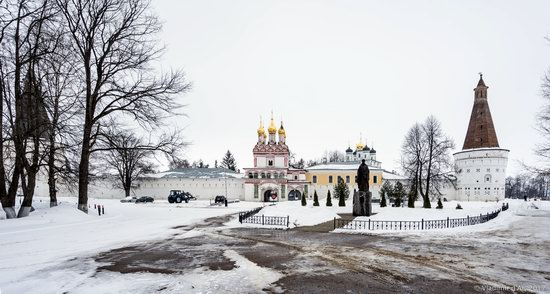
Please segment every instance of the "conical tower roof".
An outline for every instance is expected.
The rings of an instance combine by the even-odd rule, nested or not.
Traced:
[[[487,98],[487,91],[488,87],[486,86],[480,73],[480,79],[477,86],[474,90],[475,94],[474,103],[472,110],[468,128],[463,147],[463,150],[468,149],[480,148],[499,147],[498,141],[490,110]]]

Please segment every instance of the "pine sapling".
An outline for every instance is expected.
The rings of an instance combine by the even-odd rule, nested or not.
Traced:
[[[314,195],[314,201],[313,206],[319,206],[318,196],[315,190]]]
[[[331,207],[332,206],[331,197],[330,189],[327,194],[326,205],[327,207]]]

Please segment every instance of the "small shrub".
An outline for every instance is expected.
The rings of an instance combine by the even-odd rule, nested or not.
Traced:
[[[315,190],[314,194],[314,198],[313,202],[314,200],[313,206],[319,206],[318,196]]]
[[[458,203],[456,207],[456,209],[462,209],[461,205]]]
[[[441,198],[438,198],[438,201],[436,209],[441,209],[443,208],[443,204],[442,203]]]
[[[327,207],[331,207],[332,206],[331,197],[330,189],[327,194],[326,205]]]

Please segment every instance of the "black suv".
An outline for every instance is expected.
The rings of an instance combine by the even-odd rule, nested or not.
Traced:
[[[226,200],[226,197],[222,195],[219,195],[215,197],[215,203],[220,203],[224,204]]]
[[[169,195],[168,198],[168,202],[171,203],[180,203],[183,201],[186,203],[188,203],[190,199],[194,198],[190,193],[182,191],[183,190],[171,190]]]

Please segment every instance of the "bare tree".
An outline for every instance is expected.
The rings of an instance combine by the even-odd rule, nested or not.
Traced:
[[[58,27],[53,32],[52,38],[56,38],[57,47],[54,53],[41,60],[37,70],[42,88],[45,108],[48,114],[50,121],[44,148],[46,155],[50,203],[50,207],[57,206],[57,196],[58,178],[70,190],[74,190],[76,179],[76,173],[70,162],[77,151],[79,118],[81,107],[77,102],[79,97],[82,93],[76,78],[73,55],[68,46],[68,38]]]
[[[345,154],[342,152],[337,150],[333,150],[328,152],[328,161],[331,162],[343,162],[345,158]]]
[[[126,196],[130,196],[134,181],[145,173],[151,172],[154,166],[150,159],[157,153],[162,153],[168,156],[175,155],[187,144],[182,140],[179,132],[175,132],[169,135],[163,135],[155,142],[135,135],[130,131],[126,130],[118,131],[114,130],[103,138],[107,140],[101,144],[105,150],[105,154],[104,159],[108,166],[115,170],[118,177],[119,182],[124,190]]]
[[[402,167],[410,179],[411,187],[410,198],[415,199],[419,193],[423,197],[423,208],[431,208],[430,195],[441,196],[440,188],[443,184],[452,180],[452,162],[450,152],[454,147],[454,142],[444,134],[440,122],[433,116],[429,116],[422,125],[416,123],[408,132],[402,147]],[[409,202],[413,200],[409,199]]]
[[[425,162],[425,142],[423,135],[421,124],[415,123],[408,132],[405,138],[405,140],[402,146],[402,158],[401,156],[402,167],[409,179],[410,187],[408,206],[410,207],[414,207],[414,201],[418,198],[419,190],[419,186]]]
[[[84,111],[79,170],[79,192],[78,209],[87,212],[90,157],[96,143],[104,133],[105,124],[110,120],[116,120],[122,117],[132,118],[143,127],[152,128],[160,125],[167,114],[175,114],[179,107],[175,99],[176,95],[185,92],[190,86],[184,82],[183,73],[179,71],[157,75],[151,67],[153,62],[161,56],[162,48],[158,48],[155,37],[161,28],[160,22],[150,11],[150,0],[109,0],[97,1],[75,0],[56,0],[64,17],[72,41],[72,48],[79,58],[78,63],[74,65],[82,72],[80,81],[85,89],[82,99]]]
[[[35,185],[42,155],[40,151],[40,137],[43,136],[39,111],[42,101],[34,73],[37,62],[52,50],[49,42],[43,42],[47,24],[52,18],[52,5],[46,0],[40,1],[18,1],[8,2],[0,8],[2,15],[1,39],[3,51],[1,58],[2,99],[4,104],[3,109],[3,120],[9,124],[10,133],[6,139],[12,142],[14,156],[11,160],[7,160],[2,153],[3,164],[7,161],[13,163],[13,167],[7,193],[1,192],[0,199],[8,218],[15,217],[14,207],[16,194],[20,183],[24,196],[22,205],[17,217],[27,216],[31,208]],[[6,182],[5,171],[2,167],[0,179],[4,189]],[[2,128],[3,132],[8,129]]]

